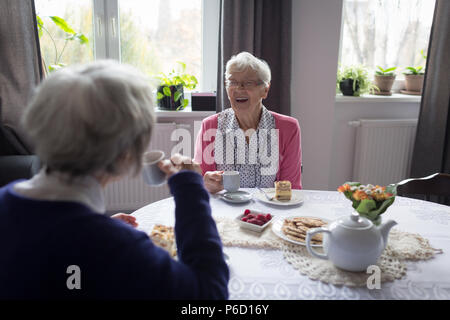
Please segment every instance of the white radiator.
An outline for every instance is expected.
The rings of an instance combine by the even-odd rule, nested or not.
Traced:
[[[348,124],[357,127],[353,171],[353,181],[357,181],[365,184],[377,184],[383,186],[401,181],[409,176],[410,167],[415,138],[417,123],[417,119],[361,119],[358,121],[353,121]]]
[[[106,207],[107,211],[133,211],[148,204],[171,196],[169,189],[167,184],[155,187],[147,185],[143,180],[141,174],[135,177],[129,176],[125,177],[118,181],[111,183],[106,187],[105,192]],[[172,133],[178,126],[174,123],[157,123],[153,132],[152,141],[148,149],[151,150],[161,150],[165,152],[166,158],[170,157],[172,149],[176,142],[171,141],[170,137]]]

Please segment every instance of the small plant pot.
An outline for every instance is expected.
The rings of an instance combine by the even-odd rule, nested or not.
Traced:
[[[170,97],[165,95],[163,90],[164,86],[158,86],[158,92],[165,96],[161,99],[158,99],[158,106],[160,109],[167,110],[176,110],[181,106],[184,99],[184,92],[183,85],[178,85],[176,86],[170,86],[171,95]],[[177,101],[175,101],[175,93],[177,92],[181,92],[181,96],[179,97]]]
[[[348,96],[353,96],[355,92],[353,89],[353,79],[347,79],[340,81],[339,86],[339,87],[343,95]],[[357,80],[356,82],[355,88],[357,92],[359,89],[359,85]]]
[[[391,90],[396,77],[395,75],[391,76],[381,75],[375,75],[374,78],[374,84],[381,90],[379,91],[375,89],[374,92],[375,95],[392,95],[392,94]]]
[[[409,74],[405,75],[405,83],[406,91],[414,92],[418,92],[421,93],[422,91],[423,84],[424,80],[424,75],[407,75]]]

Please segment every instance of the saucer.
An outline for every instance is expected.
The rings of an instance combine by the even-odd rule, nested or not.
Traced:
[[[220,195],[220,198],[225,201],[232,203],[244,203],[249,201],[252,199],[252,195],[248,192],[244,191],[237,191],[235,192],[225,192],[224,194]]]
[[[399,91],[403,94],[414,95],[422,95],[422,92],[420,91],[411,91],[405,90],[401,90]]]

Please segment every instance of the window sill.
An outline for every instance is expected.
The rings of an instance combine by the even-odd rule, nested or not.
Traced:
[[[390,96],[370,95],[371,94],[359,96],[361,97],[346,96],[339,94],[336,95],[335,101],[341,103],[355,102],[359,103],[364,102],[379,103],[392,102],[409,103],[413,102],[420,103],[421,101],[421,96],[403,94],[399,93],[394,93]]]
[[[183,110],[178,111],[162,110],[158,108],[155,108],[157,118],[165,117],[163,118],[196,118],[207,117],[215,114],[217,112],[213,111],[192,111],[191,107],[189,106],[188,106]]]

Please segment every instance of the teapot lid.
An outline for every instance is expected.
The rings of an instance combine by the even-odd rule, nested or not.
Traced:
[[[352,229],[364,229],[368,228],[372,226],[372,222],[367,219],[367,218],[362,217],[357,213],[353,212],[351,215],[339,220],[340,225],[347,228]]]

